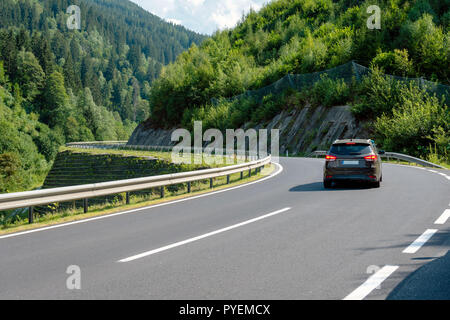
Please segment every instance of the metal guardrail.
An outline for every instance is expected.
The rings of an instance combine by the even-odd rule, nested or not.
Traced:
[[[142,190],[152,188],[161,187],[161,197],[164,197],[164,187],[177,184],[188,183],[188,194],[190,191],[190,183],[196,181],[210,179],[210,187],[213,188],[213,178],[224,176],[228,176],[227,183],[229,183],[229,175],[241,172],[241,178],[243,177],[242,173],[248,170],[251,176],[251,170],[256,169],[257,174],[262,170],[260,169],[271,162],[271,155],[265,158],[245,163],[223,167],[155,176],[82,185],[13,193],[5,194],[0,194],[0,211],[14,209],[29,207],[29,223],[33,223],[33,206],[44,205],[52,203],[80,200],[84,199],[84,212],[86,213],[88,209],[88,199],[95,197],[122,193],[126,193],[127,205],[129,202],[129,192]]]
[[[391,152],[384,152],[386,153],[380,155],[381,157],[386,158],[390,161],[391,158],[404,161],[411,163],[413,163],[427,167],[437,168],[442,169],[446,169],[445,167],[426,161],[418,158],[403,154],[399,153]],[[321,156],[325,156],[327,152],[328,151],[315,151],[311,154],[316,157]]]

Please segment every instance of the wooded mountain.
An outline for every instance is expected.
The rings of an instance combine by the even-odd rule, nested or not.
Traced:
[[[48,162],[52,160],[59,146],[65,142],[92,140],[126,140],[138,122],[146,119],[149,115],[149,91],[155,79],[159,76],[162,66],[173,61],[182,52],[195,44],[199,45],[205,37],[152,15],[130,1],[122,0],[0,0],[0,133],[0,192],[31,187],[35,183],[27,180],[31,172],[44,172]],[[70,30],[67,26],[67,20],[72,14],[67,13],[67,7],[77,5],[81,10],[81,30]]]
[[[75,95],[85,88],[90,88],[95,103],[106,107],[110,110],[119,112],[121,118],[137,121],[148,115],[146,99],[152,82],[159,75],[162,65],[172,62],[182,52],[187,49],[194,43],[199,44],[204,37],[179,26],[168,23],[142,9],[129,1],[117,0],[17,0],[2,0],[0,4],[0,60],[4,61],[6,72],[11,82],[24,81],[17,78],[17,53],[23,50],[34,55],[46,76],[56,69],[64,75],[65,87],[71,89]],[[65,12],[70,5],[78,5],[81,10],[81,31],[69,30],[66,25],[69,15]],[[25,55],[31,60],[30,54]]]
[[[211,98],[228,97],[271,84],[289,73],[309,73],[334,67],[353,60],[364,66],[380,65],[386,73],[402,76],[421,77],[450,85],[450,32],[450,0],[368,0],[364,1],[342,0],[277,0],[269,3],[258,12],[251,12],[233,29],[218,32],[199,47],[195,46],[178,57],[176,62],[164,69],[162,77],[156,82],[151,92],[152,117],[156,124],[176,125],[182,122],[182,115],[210,102]],[[378,5],[381,10],[381,29],[368,29],[367,21],[371,14],[366,11],[370,5]]]
[[[235,128],[254,125],[262,126],[282,111],[311,105],[316,106],[351,105],[356,117],[369,121],[373,136],[387,149],[422,156],[429,156],[431,149],[447,162],[450,154],[450,111],[441,96],[435,97],[416,82],[404,83],[382,76],[388,74],[406,78],[422,78],[446,85],[450,85],[450,0],[277,0],[270,2],[257,12],[252,11],[244,17],[235,28],[218,32],[198,46],[194,46],[180,55],[174,63],[163,68],[161,77],[154,82],[150,94],[151,117],[140,127],[147,128],[172,128],[181,125],[190,129],[194,120],[202,120],[204,128]],[[223,99],[265,87],[290,74],[309,74],[343,65],[351,61],[373,69],[372,75],[357,81],[338,81],[324,77],[320,81],[311,83],[299,92],[286,91],[281,94],[270,94],[257,101],[250,96],[233,102]],[[380,28],[368,28],[368,20],[375,12],[367,9],[376,4],[380,10]]]

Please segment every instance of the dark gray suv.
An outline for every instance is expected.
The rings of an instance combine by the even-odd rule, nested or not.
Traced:
[[[323,181],[325,188],[332,188],[333,182],[346,181],[354,181],[367,182],[378,188],[382,179],[382,164],[380,154],[384,154],[383,150],[378,151],[373,140],[357,139],[351,139],[347,140],[336,140],[332,145],[325,158]]]

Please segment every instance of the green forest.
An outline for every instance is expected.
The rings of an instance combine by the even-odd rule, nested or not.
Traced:
[[[29,189],[39,186],[60,146],[67,142],[101,140],[127,140],[138,123],[149,117],[149,92],[154,81],[159,75],[164,64],[172,63],[179,54],[195,44],[199,45],[205,37],[178,26],[166,22],[128,1],[114,0],[1,0],[0,6],[0,193]],[[81,10],[81,30],[70,30],[66,25],[70,15],[66,12],[69,5],[78,5]]]
[[[204,120],[204,128],[236,128],[248,124],[264,123],[286,108],[323,105],[349,104],[357,118],[368,123],[369,130],[385,150],[402,152],[432,160],[449,162],[450,146],[450,114],[445,100],[412,83],[407,84],[382,76],[388,74],[402,77],[421,78],[450,86],[450,0],[274,0],[257,12],[249,11],[234,28],[216,32],[211,38],[161,20],[127,0],[2,0],[0,6],[0,185],[0,193],[33,189],[41,183],[61,145],[67,142],[94,140],[126,140],[139,122],[145,121],[151,127],[168,128],[180,125],[189,128],[195,120]],[[258,102],[249,98],[230,102],[227,98],[266,86],[289,74],[305,74],[332,68],[351,61],[371,68],[372,74],[350,83],[324,77],[301,92],[289,90],[279,95],[268,95]],[[81,10],[81,30],[68,30],[66,8],[77,4]],[[381,30],[367,28],[368,6],[375,4],[381,8]]]
[[[387,0],[383,1],[323,0],[277,0],[269,3],[258,12],[253,11],[243,17],[235,28],[217,32],[199,46],[195,45],[179,56],[175,62],[163,68],[160,78],[155,81],[150,92],[151,117],[146,122],[147,126],[166,127],[181,125],[190,128],[194,120],[203,120],[205,129],[212,127],[218,128],[239,127],[247,123],[254,124],[270,120],[284,108],[302,107],[306,104],[328,106],[349,103],[357,117],[370,123],[369,128],[379,144],[388,150],[406,153],[427,158],[432,157],[448,162],[450,151],[450,119],[449,110],[442,98],[433,95],[417,85],[404,83],[382,76],[388,74],[403,77],[422,78],[445,85],[450,85],[450,0]],[[329,69],[353,61],[371,68],[373,72],[360,81],[350,83],[324,78],[301,92],[285,92],[280,96],[269,95],[260,102],[248,98],[233,102],[223,99],[266,86],[289,74],[303,74]],[[369,29],[366,22],[371,15],[366,8],[375,4],[381,8],[381,29]],[[211,104],[213,98],[221,102]]]

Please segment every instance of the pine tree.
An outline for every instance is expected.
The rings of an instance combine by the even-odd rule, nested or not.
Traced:
[[[115,64],[113,59],[111,59],[108,61],[108,65],[106,70],[104,74],[105,78],[107,81],[111,81],[112,80],[114,76]]]
[[[43,87],[45,75],[38,61],[32,52],[28,52],[23,49],[17,54],[17,70],[16,81],[21,87],[23,95],[26,100],[31,101],[39,94]]]
[[[72,61],[72,56],[69,52],[65,58],[65,62],[63,66],[63,71],[65,82],[66,87],[74,89],[77,92],[80,88],[80,84],[76,74],[75,75],[73,60]]]
[[[70,104],[68,104],[69,100],[64,85],[64,78],[62,74],[54,70],[47,78],[45,87],[42,95],[41,114],[43,122],[48,124],[51,127],[53,127],[64,122],[65,115],[64,114]]]

